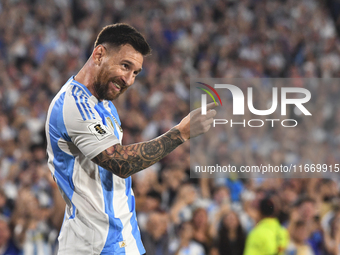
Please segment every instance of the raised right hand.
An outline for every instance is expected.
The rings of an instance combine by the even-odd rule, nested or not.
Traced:
[[[211,103],[207,105],[207,114],[205,115],[201,115],[201,108],[196,109],[192,111],[184,118],[182,120],[177,126],[176,128],[180,131],[182,137],[185,141],[189,139],[197,136],[206,132],[210,129],[211,125],[213,122],[213,118],[216,114],[216,110],[212,109],[216,107],[215,103]]]

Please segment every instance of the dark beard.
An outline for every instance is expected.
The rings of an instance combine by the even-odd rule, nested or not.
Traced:
[[[104,84],[101,84],[98,80],[94,82],[94,89],[96,93],[99,98],[99,100],[113,100],[111,99],[106,98],[106,94],[108,90],[108,85],[109,87],[108,83]]]
[[[110,82],[115,83],[117,82],[113,79],[109,80],[108,75],[105,75],[105,71],[103,70],[101,70],[101,71],[97,77],[95,79],[93,86],[95,92],[98,97],[99,100],[107,100],[111,101],[118,98],[120,94],[121,94],[128,88],[124,85],[126,84],[122,85],[121,84],[121,88],[120,92],[117,92],[113,94],[115,95],[110,95],[112,94],[107,92],[109,92],[109,84]]]
[[[115,99],[119,95],[117,95],[113,98],[109,98],[108,92],[109,90],[109,84],[110,82],[108,78],[108,75],[105,74],[105,70],[103,68],[95,79],[94,84],[94,90],[99,100],[107,100],[111,101]]]

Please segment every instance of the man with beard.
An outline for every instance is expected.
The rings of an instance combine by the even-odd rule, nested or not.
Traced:
[[[53,100],[49,108],[46,125],[48,164],[53,176],[66,203],[64,222],[59,237],[59,254],[144,254],[145,250],[141,241],[140,232],[136,221],[135,200],[131,186],[131,175],[156,163],[181,144],[190,138],[208,131],[215,115],[214,104],[209,104],[207,115],[200,115],[200,108],[192,112],[177,125],[161,136],[150,141],[129,145],[121,145],[123,132],[117,111],[111,100],[115,99],[134,83],[135,78],[142,69],[143,57],[150,53],[150,47],[141,34],[129,25],[123,24],[108,25],[100,32],[96,40],[92,54],[79,73],[69,79]]]

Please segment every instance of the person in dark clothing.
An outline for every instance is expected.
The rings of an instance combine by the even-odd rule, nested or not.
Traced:
[[[19,249],[15,244],[11,238],[11,234],[7,219],[3,216],[0,215],[0,255],[22,255],[22,250]]]
[[[240,223],[239,219],[237,215],[234,211],[231,211],[223,217],[219,231],[218,238],[216,246],[220,255],[224,254],[235,255],[242,255],[244,250],[246,235]]]
[[[141,233],[142,240],[148,255],[169,255],[169,237],[167,232],[168,222],[168,214],[161,212],[155,212],[150,214],[147,224],[147,231]]]

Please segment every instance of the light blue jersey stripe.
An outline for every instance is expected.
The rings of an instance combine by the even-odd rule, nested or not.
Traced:
[[[92,110],[88,102],[88,98],[86,96],[85,101],[85,102],[88,108],[92,115],[92,118],[95,119],[95,115]]]
[[[68,199],[72,202],[72,198],[74,190],[74,185],[72,179],[73,174],[73,170],[75,159],[73,156],[66,153],[61,150],[58,146],[58,142],[61,138],[68,142],[72,141],[68,135],[64,122],[63,115],[63,108],[65,95],[65,91],[55,103],[51,112],[51,116],[49,122],[49,133],[51,142],[51,146],[53,151],[54,157],[53,162],[55,169],[54,175],[58,185],[64,192]],[[71,217],[75,215],[75,207],[73,203],[72,204],[73,212]],[[54,128],[57,127],[57,130]]]
[[[119,246],[119,242],[123,240],[122,231],[123,225],[120,219],[115,217],[113,206],[113,192],[114,194],[113,185],[113,177],[111,173],[102,167],[98,166],[102,186],[105,205],[105,213],[109,215],[109,229],[106,241],[103,249],[101,254],[112,254],[112,252],[119,251],[120,247]]]
[[[89,98],[91,95],[92,95],[88,88],[82,84],[75,80],[74,81],[74,76],[72,77],[73,79],[71,83],[71,85],[77,86],[78,88],[82,89],[84,93],[88,95]]]
[[[121,122],[116,108],[112,102],[110,100],[109,102],[109,106],[112,114],[116,119],[118,122],[120,126],[121,124]]]
[[[85,119],[86,121],[86,117],[84,113],[79,104],[79,100],[80,101],[76,94],[75,95],[77,87],[75,85],[72,90],[72,94],[75,100],[76,104],[77,107],[84,121]]]
[[[109,106],[111,113],[117,121],[119,124],[120,126],[121,124],[120,120],[118,114],[118,113],[115,107],[111,101],[109,102]],[[118,132],[115,127],[114,133],[118,138],[119,140]],[[112,119],[113,123],[115,123],[114,120],[113,121]]]
[[[113,197],[114,193],[113,184],[113,178],[112,173],[103,168],[99,166],[99,170],[103,192],[104,199],[105,205],[105,211],[109,216],[109,225],[110,223],[108,235],[103,249],[101,254],[111,254],[113,250],[114,252],[124,251],[124,248],[119,248],[119,242],[123,240],[122,229],[123,231],[123,225],[120,219],[115,217],[113,206]],[[106,117],[104,113],[108,112],[104,106],[103,102],[99,102],[99,103],[95,105],[95,109],[98,113],[102,119],[103,124],[107,126]],[[119,135],[115,129],[115,135],[119,140]]]
[[[136,215],[135,206],[135,198],[131,193],[131,189],[132,183],[131,176],[125,179],[126,187],[126,194],[128,198],[128,204],[130,212],[133,212],[133,215],[130,220],[130,223],[132,227],[132,234],[136,241],[137,246],[140,254],[144,254],[145,253],[145,249],[142,243],[141,239],[141,235],[139,230],[138,227]]]
[[[145,249],[142,243],[140,231],[139,232],[137,221],[135,207],[135,197],[131,194],[132,181],[131,177],[129,177],[125,179],[126,191],[126,195],[128,198],[127,204],[128,202],[129,211],[133,213],[133,214],[130,220],[130,223],[132,227],[132,234],[135,240],[140,254],[144,254],[145,253]],[[109,105],[111,113],[116,119],[119,125],[121,125],[121,121],[120,121],[118,113],[113,103],[110,100]],[[115,135],[117,136],[116,132],[118,131],[115,128]]]
[[[88,119],[92,119],[91,118],[89,111],[89,110],[85,104],[85,99],[83,95],[79,96],[80,100],[81,98],[81,103],[83,107],[83,108],[85,111],[88,118]]]
[[[78,96],[81,101],[81,106],[82,104],[83,108],[85,111],[88,118],[89,119],[95,119],[95,115],[92,110],[88,102],[88,97],[89,95],[90,97],[90,93],[87,87],[86,87],[74,80],[73,80],[71,84],[79,89],[75,94]],[[87,96],[85,96],[86,94]],[[91,112],[91,116],[90,114]],[[80,93],[81,92],[83,93]],[[78,108],[79,110],[79,107]]]
[[[111,120],[114,124],[114,122],[108,111],[105,107],[103,103],[104,102],[99,102],[99,103],[94,106],[96,107],[94,107],[96,111],[97,111],[101,118],[104,125],[108,126],[108,124],[106,120],[106,117],[110,117]],[[119,135],[116,129],[115,128],[114,133],[115,135],[118,139],[119,141]],[[106,115],[105,116],[105,111],[108,114]]]

